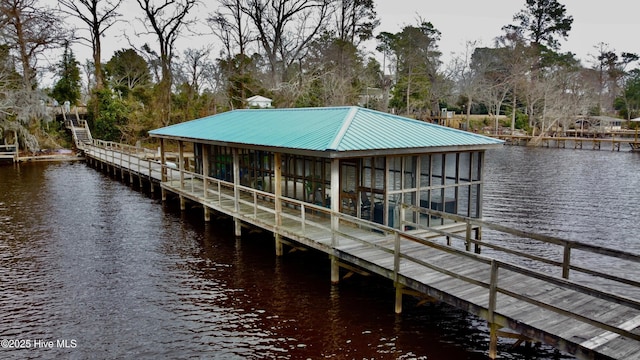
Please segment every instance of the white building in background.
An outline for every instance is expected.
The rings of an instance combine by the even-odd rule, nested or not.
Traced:
[[[246,99],[247,105],[250,108],[271,108],[272,106],[272,99],[267,98],[259,95],[255,95]]]

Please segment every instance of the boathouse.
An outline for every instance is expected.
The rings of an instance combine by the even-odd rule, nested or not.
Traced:
[[[600,264],[629,262],[625,269],[637,269],[640,259],[637,254],[526,232],[477,219],[482,217],[483,178],[485,150],[502,146],[500,140],[357,107],[238,110],[157,129],[150,133],[161,142],[159,152],[107,141],[79,142],[90,165],[134,182],[134,177],[147,182],[151,193],[159,182],[164,201],[170,195],[179,197],[182,210],[189,201],[204,210],[204,220],[209,222],[211,212],[233,217],[238,237],[244,225],[274,233],[276,256],[283,255],[284,244],[295,249],[315,249],[329,256],[331,283],[338,283],[343,268],[347,277],[354,273],[379,275],[394,282],[396,312],[401,313],[404,294],[425,301],[442,301],[486,320],[489,328],[489,358],[497,358],[498,337],[543,342],[584,359],[604,358],[639,359],[640,302],[633,298],[604,291],[600,280],[613,282],[624,293],[635,294],[640,286],[635,273],[625,270],[625,276],[617,276]],[[532,240],[560,250],[539,255],[518,248],[525,243],[515,240],[508,245],[481,238],[481,228],[508,234],[509,238]],[[596,269],[572,258],[572,249],[608,258],[595,261]],[[525,267],[495,256],[477,255],[482,247],[525,260]],[[530,262],[551,266],[556,275],[531,269]],[[582,277],[570,279],[570,273],[580,273]]]
[[[160,139],[163,160],[167,142],[171,141],[178,146],[179,177],[199,178],[206,183],[209,178],[225,182],[227,186],[249,188],[273,194],[275,203],[285,198],[327,208],[334,212],[371,221],[394,228],[399,228],[399,204],[403,203],[473,218],[481,218],[482,178],[485,150],[502,146],[502,141],[470,133],[359,107],[313,108],[235,110],[154,130],[149,135]],[[445,219],[409,211],[403,214],[403,223],[430,227],[445,224]],[[162,182],[172,187],[166,178]]]

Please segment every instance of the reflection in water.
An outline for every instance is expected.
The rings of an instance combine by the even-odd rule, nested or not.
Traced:
[[[640,244],[637,207],[640,202],[640,176],[640,154],[631,152],[589,151],[519,147],[508,147],[502,150],[488,152],[487,170],[485,174],[484,219],[523,230],[640,254]],[[636,269],[638,264],[595,255],[575,249],[571,254],[571,264],[588,268],[600,268],[610,274],[629,278],[629,265]],[[529,253],[561,261],[563,248],[514,238],[504,234],[485,230],[482,237],[504,243]],[[616,283],[607,283],[573,272],[571,278],[591,282],[605,290],[636,298],[640,293],[632,293]],[[546,264],[519,259],[515,261],[534,269],[545,270]]]
[[[273,236],[268,233],[244,233],[242,239],[235,240],[230,220],[212,217],[212,223],[204,224],[201,209],[194,208],[182,213],[172,204],[167,205],[81,164],[28,164],[18,167],[0,167],[0,289],[0,338],[58,340],[77,339],[77,348],[12,350],[0,349],[2,358],[189,358],[252,359],[273,358],[292,359],[321,358],[346,359],[484,359],[489,341],[485,322],[440,303],[416,307],[417,299],[406,298],[403,315],[394,315],[394,290],[390,281],[374,277],[353,276],[331,287],[327,256],[313,251],[289,253],[278,259],[274,254]],[[530,154],[531,149],[511,148],[489,154],[484,216],[529,229],[581,239],[601,226],[590,222],[591,230],[584,230],[584,219],[569,217],[591,212],[599,205],[600,219],[626,216],[612,211],[610,204],[595,204],[594,195],[570,189],[577,172],[589,184],[612,180],[572,162],[570,175],[543,167],[561,156],[583,156],[588,153],[568,151]],[[547,347],[528,353],[509,350],[505,342],[502,354],[505,358],[555,359],[560,356]],[[623,225],[615,239],[622,239],[632,231]],[[639,247],[629,235],[626,247]],[[517,173],[510,165],[522,160]],[[540,183],[525,180],[525,175],[535,177]],[[626,154],[614,154],[615,159],[626,159]],[[628,206],[623,199],[614,208]],[[600,165],[608,165],[612,159],[600,161]]]

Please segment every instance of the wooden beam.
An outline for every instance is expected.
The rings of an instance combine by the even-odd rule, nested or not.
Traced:
[[[364,270],[358,268],[349,264],[342,262],[338,261],[338,266],[348,270],[352,273],[356,273],[363,276],[370,276],[370,273]]]

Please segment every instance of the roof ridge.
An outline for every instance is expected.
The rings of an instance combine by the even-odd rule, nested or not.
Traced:
[[[334,150],[338,149],[338,146],[346,133],[359,109],[358,107],[353,106],[351,107],[346,107],[350,109],[349,110],[340,128],[334,136],[330,144],[328,145],[327,150]]]

